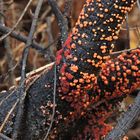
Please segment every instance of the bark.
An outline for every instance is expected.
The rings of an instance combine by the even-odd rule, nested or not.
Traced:
[[[128,90],[123,94],[121,94],[122,90],[118,90],[116,96],[114,96],[116,89],[111,87],[110,79],[110,75],[105,76],[105,69],[112,73],[112,63],[118,64],[122,69],[115,69],[115,73],[118,70],[123,78],[125,79],[127,75],[124,75],[122,64],[125,64],[126,69],[130,69],[135,72],[135,76],[132,74],[132,80],[127,77],[130,81],[127,83],[133,90],[137,87],[132,84],[134,81],[137,86],[139,83],[139,63],[135,62],[135,60],[139,60],[139,49],[134,50],[129,52],[128,59],[126,54],[121,54],[117,59],[104,63],[110,58],[110,54],[113,49],[113,43],[117,38],[121,23],[123,22],[126,13],[131,10],[131,9],[134,4],[134,0],[126,1],[119,0],[109,2],[105,0],[97,1],[87,0],[83,8],[75,27],[64,44],[62,49],[58,53],[56,59],[56,66],[54,65],[50,70],[43,73],[32,83],[32,81],[28,82],[26,91],[27,93],[24,102],[24,110],[17,139],[35,140],[42,139],[82,139],[100,139],[106,135],[110,129],[104,122],[116,109],[118,104],[129,91]],[[18,102],[18,90],[14,90],[11,96],[5,100],[5,99],[9,94],[9,92],[3,93],[0,94],[0,101],[3,101],[0,107],[0,122],[2,123],[6,117],[6,113]],[[12,137],[13,130],[13,126],[17,125],[14,121],[17,110],[17,105],[6,123],[6,126],[2,129],[2,133],[6,134],[7,136]],[[130,55],[135,57],[133,62],[134,66],[133,68],[128,65],[130,61],[123,61],[120,58],[124,57],[128,60]],[[118,82],[125,90],[129,86],[124,86],[121,80],[117,79],[118,80],[113,80],[113,84],[118,86]],[[55,105],[55,115],[52,119],[54,107]],[[110,95],[108,94],[110,86],[112,91]],[[106,82],[102,82],[104,75]],[[54,87],[55,79],[56,76],[56,84]],[[55,104],[54,101],[54,94],[55,96]],[[117,74],[113,76],[116,78]],[[56,93],[55,91],[55,87],[56,85]],[[55,71],[57,72],[55,76]]]

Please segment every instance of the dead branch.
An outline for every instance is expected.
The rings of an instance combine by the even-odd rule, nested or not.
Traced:
[[[23,35],[21,35],[21,34],[14,31],[9,35],[12,37],[16,39],[25,43],[27,42],[27,37]],[[39,44],[37,42],[33,41],[31,45],[32,47],[33,48],[37,50],[42,53],[45,51],[45,47],[43,47]],[[11,31],[11,29],[7,27],[2,25],[1,23],[0,26],[0,32],[3,34],[7,33]]]
[[[122,81],[116,80],[116,77],[105,77],[107,67],[111,71],[113,71],[114,65],[108,65],[109,61],[117,62],[117,70],[121,76],[121,78],[128,78],[130,86],[133,88],[132,79],[136,81],[135,83],[138,84],[137,79],[140,77],[135,77],[139,74],[137,70],[139,66],[134,59],[130,60],[130,56],[131,52],[133,56],[139,63],[139,56],[140,50],[128,51],[129,57],[125,54],[120,55],[116,61],[112,60],[108,61],[103,65],[101,65],[103,59],[107,60],[107,57],[112,49],[112,43],[109,38],[102,38],[102,42],[100,36],[96,36],[95,32],[100,30],[104,32],[105,36],[111,35],[113,41],[118,37],[114,29],[117,31],[120,29],[120,24],[124,18],[124,13],[118,9],[114,10],[108,6],[105,10],[105,14],[98,14],[96,16],[91,12],[86,13],[86,11],[90,11],[95,8],[97,13],[100,13],[101,7],[99,10],[100,3],[97,2],[98,6],[91,1],[87,0],[87,4],[85,6],[83,11],[86,16],[81,17],[85,20],[79,20],[80,24],[78,22],[76,25],[77,30],[72,30],[72,38],[70,35],[63,48],[58,52],[57,59],[57,63],[51,69],[40,74],[32,82],[32,79],[28,81],[27,85],[25,85],[26,79],[25,71],[27,58],[30,47],[31,46],[38,15],[43,1],[40,0],[37,6],[39,9],[35,13],[37,14],[33,20],[32,26],[27,41],[26,47],[23,56],[22,71],[19,88],[5,93],[0,93],[0,122],[6,122],[5,130],[1,133],[13,135],[13,139],[24,139],[28,140],[33,139],[42,139],[46,138],[55,139],[69,139],[82,137],[84,139],[88,137],[95,138],[96,133],[93,134],[93,129],[96,132],[100,132],[100,130],[94,129],[94,124],[96,128],[97,123],[103,123],[103,120],[99,121],[98,119],[99,115],[103,115],[113,108],[116,104],[114,102],[115,89],[110,86],[113,82],[114,85],[120,84],[123,89],[124,89]],[[129,62],[133,63],[132,72],[135,70],[135,74],[130,76],[134,77],[129,79],[126,74],[123,76],[123,69],[122,65],[124,61],[121,61],[125,55],[129,61],[125,61],[125,69],[129,68]],[[119,24],[110,18],[110,13],[108,13],[108,9],[115,13],[115,15],[120,14]],[[118,4],[123,5],[126,11],[132,6],[134,1],[130,1],[130,3],[121,1],[120,3],[115,3],[117,8]],[[17,100],[20,99],[20,105],[15,107],[12,113],[7,116],[6,112],[11,109]],[[140,103],[136,98],[136,104],[135,108],[140,112],[140,108],[137,107]],[[119,92],[118,97],[115,101],[119,102],[119,95],[121,95],[121,100],[125,95]],[[93,23],[101,26],[95,28],[93,33],[92,30],[95,26],[91,23]],[[81,81],[85,83],[77,86],[75,83],[77,83]],[[110,95],[108,97],[108,87],[112,90]],[[104,22],[111,19],[113,26],[110,26],[110,22]],[[113,79],[110,85],[106,87],[111,78]],[[88,3],[90,3],[94,8],[90,9]],[[89,23],[87,22],[90,15],[92,17]],[[110,6],[114,6],[114,2],[110,2]],[[107,101],[99,104],[102,99]],[[124,128],[129,127],[128,122]],[[103,46],[105,41],[108,46]],[[96,60],[90,65],[91,60]],[[55,12],[58,7],[56,6],[54,10]],[[116,76],[118,72],[114,71],[115,75]],[[83,26],[87,27],[83,31]],[[106,29],[109,25],[110,30]],[[105,90],[102,91],[102,85]],[[96,108],[92,107],[97,104]],[[65,41],[64,37],[61,41]],[[103,73],[104,75],[100,75],[99,73]],[[105,82],[101,79],[105,78]],[[134,118],[138,116],[134,114]],[[106,135],[102,133],[101,136]],[[106,68],[106,69],[102,69],[101,67]],[[112,18],[116,19],[116,16]],[[80,40],[76,40],[77,37]],[[95,38],[95,41],[91,40]],[[60,12],[58,8],[58,13]],[[62,14],[60,13],[58,17]],[[119,28],[114,28],[115,26]],[[101,113],[99,113],[101,108]]]
[[[106,136],[105,140],[118,140],[122,138],[123,138],[124,134],[125,136],[126,134],[133,125],[136,122],[140,115],[140,92],[139,92],[136,98],[134,103],[128,108],[127,112],[124,113],[118,121],[118,122],[115,128]]]
[[[12,69],[14,64],[13,63],[13,58],[12,51],[10,47],[10,43],[8,38],[4,38],[6,39],[3,39],[3,43],[6,50],[6,55],[8,64],[8,68],[11,69]],[[11,71],[9,73],[9,84],[10,86],[14,85],[15,82],[14,81],[15,75],[14,77],[14,73],[15,72]],[[4,11],[4,4],[3,0],[1,0],[0,3],[0,7],[2,14]],[[5,25],[5,21],[3,16],[1,16],[1,20],[0,23],[3,25]]]
[[[17,139],[18,132],[21,120],[21,118],[23,114],[24,102],[26,95],[25,87],[25,83],[26,73],[25,75],[26,66],[29,50],[31,47],[31,43],[32,45],[33,38],[35,31],[38,19],[38,18],[42,4],[43,4],[43,0],[39,0],[36,8],[35,13],[33,18],[31,27],[28,38],[27,39],[26,47],[23,52],[22,57],[22,61],[21,76],[21,80],[20,80],[18,92],[20,93],[18,93],[19,95],[19,102],[18,109],[15,122],[13,136],[12,135],[13,139]]]
[[[16,29],[18,25],[21,21],[23,17],[28,9],[33,0],[29,0],[29,1],[23,11],[21,15],[16,23],[9,32],[1,37],[0,36],[0,41],[1,41],[6,38]]]
[[[66,18],[64,17],[59,8],[55,0],[48,0],[49,5],[51,6],[52,10],[55,15],[57,19],[60,30],[61,36],[61,44],[65,44],[64,43],[66,40],[68,36],[68,22]]]
[[[1,140],[13,140],[11,139],[5,135],[1,133],[0,132],[0,136]]]

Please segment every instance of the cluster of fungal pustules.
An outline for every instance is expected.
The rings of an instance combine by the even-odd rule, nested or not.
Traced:
[[[90,138],[100,139],[96,135],[96,130],[93,137],[93,131],[94,129],[88,128],[90,122],[97,122],[95,115],[95,113],[98,113],[102,110],[102,113],[105,114],[102,118],[107,115],[107,109],[99,110],[94,110],[91,106],[99,101],[104,98],[108,100],[122,96],[124,94],[129,93],[138,87],[140,81],[139,77],[140,73],[140,49],[137,49],[130,52],[124,53],[119,56],[113,60],[110,59],[110,55],[114,47],[114,41],[118,38],[118,34],[122,23],[125,19],[125,14],[131,10],[136,0],[86,0],[86,4],[84,5],[76,24],[62,48],[57,54],[56,62],[57,66],[57,72],[59,76],[59,80],[60,82],[58,88],[59,93],[58,94],[61,100],[69,103],[71,110],[68,114],[68,118],[72,118],[72,120],[82,117],[89,119],[87,128],[83,129],[84,136],[78,133],[78,138],[86,138],[88,134]],[[107,108],[112,108],[112,105],[106,104]],[[98,121],[103,124],[101,120],[98,115]],[[87,113],[90,109],[93,114]],[[97,130],[106,134],[108,133],[103,131]]]
[[[59,91],[62,99],[67,98],[67,96],[79,96],[83,94],[83,93],[89,95],[96,96],[96,93],[90,92],[91,89],[94,89],[94,84],[97,80],[98,74],[105,61],[106,61],[110,58],[110,54],[112,51],[114,46],[113,43],[118,37],[119,30],[122,22],[124,21],[126,13],[129,12],[134,4],[134,0],[119,0],[115,1],[95,0],[87,0],[81,12],[78,20],[76,24],[64,45],[62,49],[58,52],[57,57],[57,67],[59,75],[60,85]],[[103,81],[106,86],[108,82],[108,77]],[[112,76],[112,80],[114,80],[113,78]]]
[[[116,58],[117,59],[107,61],[102,67],[102,68],[97,80],[98,86],[95,88],[99,95],[100,94],[102,93],[107,99],[111,98],[115,98],[120,96],[124,94],[130,93],[136,89],[137,89],[140,84],[140,50],[139,48],[129,52],[123,53]]]

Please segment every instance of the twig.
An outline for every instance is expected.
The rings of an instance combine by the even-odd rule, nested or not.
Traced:
[[[123,115],[118,121],[118,122],[115,128],[106,136],[105,140],[118,140],[124,136],[133,125],[140,115],[140,92],[139,92],[135,100],[135,101],[130,107]]]
[[[52,10],[55,15],[57,19],[61,34],[61,44],[65,44],[64,43],[66,40],[68,36],[68,22],[66,18],[64,17],[59,8],[55,0],[48,0],[49,5],[51,6]]]
[[[9,5],[13,4],[13,0],[8,0],[10,1],[6,1],[3,3]]]
[[[31,47],[35,49],[40,52],[40,53],[45,54],[48,52],[48,48],[52,46],[58,39],[57,37],[54,41],[55,42],[52,42],[46,47],[41,46],[41,45],[34,41],[32,42]],[[21,34],[14,31],[9,35],[12,37],[16,39],[25,43],[27,43],[27,37],[23,35],[21,35]],[[2,33],[6,33],[10,31],[11,29],[7,27],[0,24],[0,32]]]
[[[138,30],[136,29],[140,28],[140,26],[135,25],[137,26],[130,26],[129,24],[129,30]],[[122,30],[126,31],[127,29],[125,27],[121,27],[121,31]]]
[[[0,136],[1,140],[12,140],[12,139],[1,133],[0,132]]]
[[[0,100],[0,108],[1,106],[8,98],[14,94],[15,90],[13,91],[9,94],[8,93],[8,97],[7,95],[1,102]]]
[[[19,101],[18,99],[15,103],[6,116],[1,126],[0,127],[0,134],[5,125],[11,114],[13,112]]]
[[[5,80],[6,79],[7,79],[9,75],[9,73],[13,73],[11,72],[15,70],[15,69],[19,64],[19,62],[17,62],[13,67],[9,68],[7,72],[1,75],[0,76],[0,80],[4,78],[4,82]]]
[[[45,11],[40,18],[41,21],[45,19],[47,17],[51,10],[51,7],[47,7]],[[63,1],[58,1],[58,5],[60,8],[63,4]]]
[[[137,5],[140,11],[140,0],[137,0]]]
[[[27,77],[39,74],[40,73],[45,70],[46,70],[50,67],[53,66],[54,62],[50,63],[37,69],[30,72],[26,74],[26,78]],[[21,77],[17,77],[15,81],[16,81],[18,84],[19,80],[21,80]]]
[[[13,59],[11,51],[12,53],[12,51],[9,44],[9,39],[7,38],[6,37],[3,41],[4,46],[6,50],[6,54],[8,66],[8,70],[9,69],[13,68]],[[9,73],[9,84],[10,86],[14,85],[14,72],[12,71],[10,72]],[[0,7],[2,14],[4,10],[4,7],[3,9],[4,4],[3,0],[1,0],[0,2],[0,4],[1,2]],[[5,22],[3,16],[1,18],[1,24],[4,25],[5,25]]]
[[[140,47],[140,30],[137,26],[136,34],[137,32],[138,40],[138,44]]]
[[[65,5],[64,12],[64,16],[67,16],[65,17],[70,18],[72,10],[72,0],[65,0]]]
[[[14,67],[13,60],[12,51],[9,45],[9,39],[7,38],[2,41],[4,41],[4,45],[6,49],[6,54],[8,66],[8,69],[12,69]],[[9,85],[11,86],[15,84],[14,79],[15,78],[14,73],[15,72],[11,71],[9,73]]]
[[[54,85],[53,90],[54,88],[53,95],[53,111],[51,119],[51,122],[46,135],[44,139],[45,140],[47,140],[49,134],[52,127],[52,126],[54,119],[55,113],[56,99],[55,101],[56,95],[56,64],[54,64]]]
[[[131,48],[131,49],[121,50],[121,51],[113,52],[110,54],[112,56],[118,55],[124,52],[128,52],[137,48]],[[138,47],[137,47],[138,48]]]
[[[127,42],[125,46],[125,49],[130,49],[130,35],[129,30],[128,17],[128,12],[126,15],[126,23],[127,35],[126,33],[127,38],[126,41],[127,39],[126,43]]]
[[[18,33],[14,31],[9,35],[12,37],[16,39],[25,43],[27,42],[27,37]],[[42,46],[35,42],[31,42],[33,43],[31,44],[32,48],[33,48],[41,52],[45,51],[44,50],[44,48]],[[2,25],[1,23],[0,25],[0,32],[5,34],[6,33],[10,32],[11,30],[11,29],[7,27]]]
[[[51,44],[49,43],[54,42],[54,40],[51,29],[52,29],[51,23],[51,19],[50,21],[51,17],[47,17],[46,21],[47,23],[47,27],[46,31],[48,36],[48,44]],[[53,45],[49,48],[48,52],[49,50],[49,57],[47,58],[50,58],[53,62],[55,58],[54,54],[55,50],[56,49],[54,45]]]
[[[33,0],[29,0],[29,1],[26,6],[18,20],[12,28],[11,31],[10,31],[6,34],[1,37],[0,40],[1,41],[9,36],[16,28],[22,19],[26,12]]]
[[[23,52],[22,61],[21,76],[21,78],[19,86],[19,98],[20,100],[17,113],[15,123],[14,131],[13,135],[13,139],[17,139],[19,127],[20,125],[21,119],[23,112],[24,101],[26,96],[25,85],[25,80],[26,76],[25,72],[26,68],[26,64],[28,56],[29,50],[31,46],[33,38],[33,36],[35,32],[36,27],[38,19],[38,18],[40,11],[41,8],[43,3],[43,0],[39,0],[36,8],[34,16],[31,27],[27,41],[26,47]]]
[[[67,17],[68,31],[70,31],[72,26],[71,21],[72,7],[72,1],[74,0],[65,0],[64,11],[64,15],[66,19]]]

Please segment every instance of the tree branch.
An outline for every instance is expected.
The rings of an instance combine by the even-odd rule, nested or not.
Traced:
[[[122,0],[106,2],[106,0],[98,1],[87,0],[84,6],[77,23],[72,32],[63,46],[62,50],[59,51],[57,55],[56,69],[57,71],[56,80],[57,86],[56,103],[56,107],[55,116],[52,128],[49,134],[48,138],[59,139],[75,138],[79,139],[80,138],[85,139],[88,137],[94,139],[104,136],[104,133],[96,133],[101,131],[99,126],[96,130],[93,122],[104,124],[103,120],[99,122],[98,114],[93,114],[96,112],[89,112],[93,109],[92,106],[99,103],[101,98],[107,101],[114,97],[115,92],[115,88],[120,88],[116,83],[122,84],[124,89],[122,80],[118,79],[114,81],[114,76],[113,78],[114,84],[110,79],[110,76],[106,77],[104,75],[107,74],[105,70],[109,69],[112,73],[112,65],[107,65],[114,60],[107,61],[103,67],[104,63],[110,55],[112,48],[113,50],[112,41],[117,40],[118,31],[123,20],[126,12],[131,9],[134,4],[134,0],[130,1],[120,1]],[[53,66],[49,71],[44,72],[37,80],[30,85],[26,90],[27,93],[24,104],[24,111],[23,115],[21,119],[21,125],[20,129],[19,138],[26,139],[43,139],[50,125],[50,122],[53,109],[53,100],[54,70]],[[130,57],[132,55],[126,55],[122,54],[117,60],[117,66],[119,66],[123,69],[116,68],[114,72],[119,71],[122,75],[124,71],[122,64],[126,65],[130,62],[129,57],[133,60],[134,67],[132,67],[132,70],[136,70],[135,74],[130,75],[133,77],[134,76],[137,84],[138,84],[137,78],[138,80],[137,62],[139,62],[140,57],[138,57],[140,52],[139,50],[133,51],[133,57],[139,61],[136,61]],[[8,103],[16,98],[15,94],[9,99],[2,103],[2,109],[0,109],[0,114],[3,118],[5,109],[4,107],[8,108],[7,103],[12,104]],[[104,111],[105,108],[99,108],[102,106],[99,105],[96,113]],[[114,91],[109,97],[106,91],[110,90],[108,89],[113,89]],[[123,63],[122,59],[124,56],[127,57],[128,63]],[[108,104],[104,107],[107,107],[105,111],[113,109]],[[96,91],[96,87],[94,87],[94,84],[98,84],[97,93],[92,91]],[[99,7],[105,4],[104,9]],[[116,86],[114,89],[112,87],[112,83]],[[93,128],[97,132],[93,134]],[[108,82],[112,82],[108,86],[107,85]],[[101,69],[102,75],[99,75]],[[126,73],[122,76],[124,76],[126,79]],[[121,96],[122,98],[124,94],[122,92]],[[106,80],[104,84],[104,76]],[[104,88],[103,92],[100,91]],[[100,116],[103,117],[104,113]],[[134,83],[135,81],[129,81]],[[6,96],[6,94],[0,96]],[[15,97],[14,99],[12,100],[12,97]],[[88,116],[89,113],[92,116]],[[88,128],[85,126],[89,125]],[[4,132],[7,133],[6,129]],[[93,11],[96,9],[95,13]],[[114,11],[114,7],[116,8]],[[106,81],[109,79],[110,81]]]
[[[6,54],[8,66],[8,69],[12,69],[14,64],[13,59],[12,51],[10,47],[10,43],[8,38],[5,38],[3,41],[3,46],[4,46],[6,50]],[[14,80],[15,76],[13,71],[10,71],[9,74],[9,84],[10,86],[14,85],[15,81]],[[4,11],[4,4],[3,0],[0,0],[0,7],[2,14]],[[3,16],[1,16],[1,19],[0,24],[5,25],[5,20]]]
[[[12,140],[12,139],[1,133],[0,132],[0,136],[1,140]]]
[[[25,43],[27,42],[27,37],[23,35],[21,35],[21,34],[14,31],[9,35],[12,37],[16,39]],[[45,51],[43,50],[47,49],[43,47],[36,42],[34,40],[31,45],[32,47],[33,48],[41,52],[41,53]],[[0,26],[0,32],[3,34],[7,33],[11,31],[11,29],[7,27],[2,25],[1,23]]]
[[[29,1],[23,11],[21,15],[18,20],[9,32],[4,35],[0,37],[0,41],[1,41],[9,36],[16,28],[22,19],[29,7],[33,0],[29,0]]]
[[[135,101],[128,109],[123,115],[122,114],[120,119],[119,119],[117,124],[115,128],[106,136],[105,140],[118,140],[122,138],[123,138],[123,137],[133,125],[136,122],[140,115],[140,92],[139,92],[135,100]]]
[[[14,128],[13,139],[17,139],[19,129],[21,121],[21,118],[23,114],[24,102],[26,96],[25,85],[26,71],[25,73],[26,67],[26,66],[29,50],[31,47],[32,42],[35,31],[37,24],[38,18],[40,11],[41,8],[44,0],[39,0],[36,8],[34,17],[32,23],[31,27],[27,40],[26,47],[23,52],[22,57],[22,63],[21,74],[21,78],[18,89],[19,99],[20,101],[19,102],[18,109],[15,122]]]
[[[55,0],[48,0],[49,5],[51,6],[52,10],[55,15],[57,19],[59,28],[60,28],[61,36],[61,44],[65,44],[64,43],[66,40],[68,36],[68,22],[66,18],[64,17],[59,8]]]

